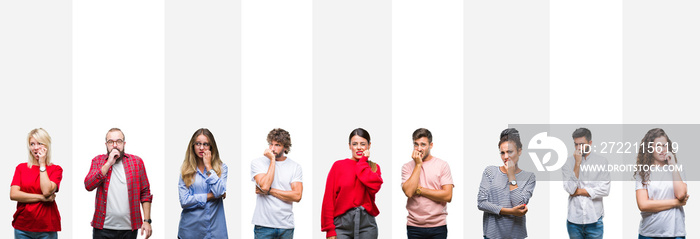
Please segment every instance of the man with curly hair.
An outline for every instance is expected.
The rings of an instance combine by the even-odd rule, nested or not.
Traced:
[[[300,165],[292,160],[287,156],[292,145],[289,132],[280,128],[275,128],[269,132],[267,137],[268,147],[264,152],[264,157],[256,158],[251,163],[251,180],[256,183],[256,188],[257,200],[252,222],[254,229],[255,238],[272,238],[289,239],[293,238],[294,230],[294,220],[292,208],[292,203],[301,201],[303,188],[302,181],[302,170]]]

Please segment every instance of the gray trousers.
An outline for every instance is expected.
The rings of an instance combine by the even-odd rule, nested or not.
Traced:
[[[361,206],[349,210],[340,216],[334,218],[334,222],[337,239],[378,239],[378,230],[375,218],[367,213],[365,209]]]

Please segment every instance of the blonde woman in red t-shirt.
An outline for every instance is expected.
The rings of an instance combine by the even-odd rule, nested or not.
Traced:
[[[28,158],[28,162],[19,164],[16,168],[11,185],[10,199],[17,202],[17,210],[14,215],[12,224],[15,229],[14,234],[16,239],[35,238],[46,238],[53,239],[57,238],[57,231],[61,231],[60,216],[56,203],[54,200],[60,184],[63,170],[60,166],[51,163],[51,138],[46,130],[39,128],[31,130],[27,136]]]

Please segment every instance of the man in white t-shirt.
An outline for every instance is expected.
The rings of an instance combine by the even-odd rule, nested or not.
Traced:
[[[269,147],[264,152],[264,157],[254,159],[251,163],[251,175],[252,181],[256,183],[256,192],[257,196],[255,209],[252,222],[255,225],[254,232],[256,239],[289,239],[293,238],[294,230],[294,218],[292,208],[292,203],[301,201],[303,188],[302,181],[302,170],[300,165],[286,156],[289,152],[292,145],[289,132],[283,129],[275,128],[268,133],[267,140]]]

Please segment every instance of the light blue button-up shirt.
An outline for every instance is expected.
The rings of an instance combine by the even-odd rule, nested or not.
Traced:
[[[223,201],[220,197],[226,192],[226,183],[228,170],[227,166],[223,163],[221,177],[218,177],[215,173],[208,176],[197,169],[194,182],[188,189],[180,175],[178,186],[179,192],[179,198],[182,209],[178,233],[178,237],[184,239],[215,238],[228,238]],[[207,194],[212,192],[217,199],[211,201],[207,201]]]

